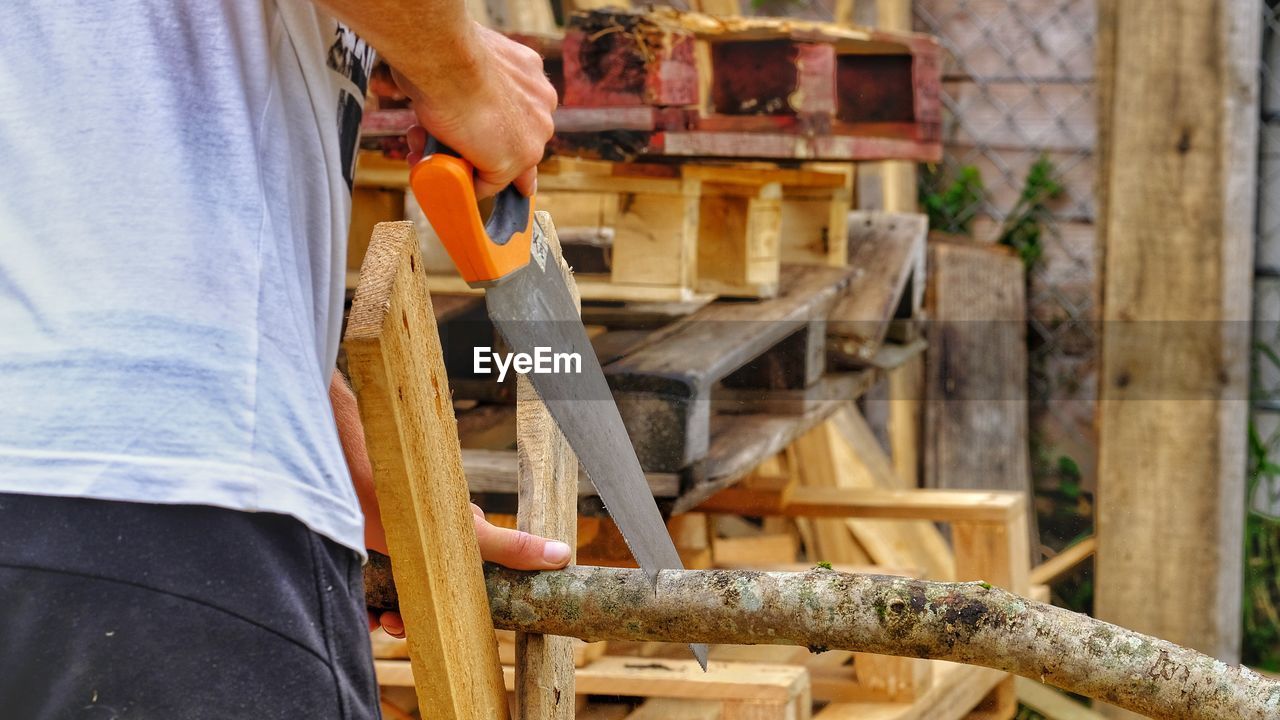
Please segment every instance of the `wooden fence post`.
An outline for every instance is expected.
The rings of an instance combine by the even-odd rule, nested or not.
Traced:
[[[1099,3],[1100,179],[1099,232],[1103,258],[1102,357],[1099,378],[1098,538],[1096,612],[1100,618],[1206,652],[1226,661],[1239,660],[1249,334],[1261,17],[1259,3],[1218,0],[1104,0]]]

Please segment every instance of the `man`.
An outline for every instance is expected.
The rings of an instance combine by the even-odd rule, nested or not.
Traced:
[[[338,346],[354,146],[373,50],[392,64],[425,129],[410,136],[416,157],[429,131],[473,162],[482,196],[511,184],[530,194],[556,99],[535,53],[469,21],[462,0],[190,0],[19,0],[0,4],[0,588],[0,718],[22,720],[53,718],[373,718],[378,706],[364,625],[360,569],[365,547],[385,550],[353,397],[333,371]],[[477,511],[477,535],[484,557],[525,569],[563,566],[568,547],[488,525]],[[397,615],[377,619],[391,632],[402,632]]]

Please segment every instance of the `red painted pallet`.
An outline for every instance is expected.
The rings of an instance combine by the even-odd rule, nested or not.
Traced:
[[[900,157],[935,160],[940,150],[940,48],[930,36],[846,28],[829,24],[766,18],[723,18],[658,8],[647,12],[597,11],[572,16],[559,54],[564,92],[556,123],[560,132],[636,131],[662,135],[643,144],[645,154],[695,154],[682,149],[691,146],[707,147],[721,139],[736,145],[738,133],[819,138],[852,136],[886,138],[899,142],[892,151]],[[885,146],[847,141],[809,142],[801,156],[846,159],[864,149],[887,151]],[[781,158],[797,144],[773,138],[739,153]],[[686,132],[692,133],[673,143],[667,135]]]
[[[552,148],[562,153],[618,160],[660,156],[854,161],[891,159],[940,160],[940,65],[938,44],[926,35],[848,28],[830,24],[767,18],[722,18],[661,8],[642,12],[607,10],[573,15],[563,38],[524,34],[511,36],[540,52],[562,102],[555,115],[557,135]],[[403,133],[414,121],[409,110],[395,109],[366,112],[364,134],[369,138]]]

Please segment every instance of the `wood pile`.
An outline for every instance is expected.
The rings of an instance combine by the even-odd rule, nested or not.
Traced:
[[[781,452],[770,455],[739,482],[669,520],[669,528],[687,567],[799,571],[825,561],[842,570],[946,580],[982,579],[1033,596],[1028,573],[1025,498],[1014,493],[919,490],[908,486],[893,472],[889,458],[852,402],[843,402],[824,423],[817,424]],[[710,672],[703,675],[682,645],[613,642],[575,645],[580,717],[663,718],[679,709],[696,717],[809,718],[817,701],[821,718],[929,718],[934,720],[1012,717],[1013,683],[998,672],[950,663],[856,653],[773,646],[712,646]],[[586,516],[578,518],[578,563],[587,565],[634,566],[620,534],[607,518]],[[378,679],[386,689],[412,685],[404,644],[375,633]],[[508,690],[513,688],[511,639],[501,632],[497,638]],[[946,523],[954,537],[953,547],[944,542],[935,522]],[[490,521],[515,526],[515,518],[491,510]],[[474,492],[476,484],[464,449],[464,464]],[[461,439],[472,444],[464,423]],[[494,494],[482,494],[481,502],[494,501]]]
[[[713,301],[686,315],[664,315],[652,306],[585,305],[584,315],[629,420],[634,442],[649,465],[649,486],[670,515],[669,528],[686,566],[697,568],[801,569],[829,561],[840,569],[934,579],[980,579],[1029,593],[1026,500],[1019,494],[923,491],[903,477],[854,400],[874,385],[889,383],[923,350],[923,342],[896,343],[920,309],[925,227],[916,217],[855,212],[848,218],[848,245],[864,262],[857,268],[787,266],[779,297],[759,301]],[[1010,718],[1014,706],[1013,687],[1001,673],[949,663],[841,652],[812,653],[804,648],[720,646],[713,648],[711,673],[701,674],[683,646],[623,643],[576,644],[578,717],[809,718],[817,707],[825,718]],[[451,377],[465,474],[473,496],[497,523],[516,525],[516,410],[509,395],[481,390],[478,380]],[[631,566],[631,554],[585,478],[578,478],[577,562],[590,565]],[[493,333],[476,320],[479,297],[437,294],[433,305],[446,342]],[[380,637],[377,643],[379,679],[390,701],[413,704],[395,691],[413,683],[403,644]],[[510,637],[497,638],[508,690],[515,688]],[[815,377],[840,391],[804,402]],[[934,522],[947,523],[954,541],[949,546]],[[745,389],[725,380],[735,376],[753,380]],[[860,334],[832,334],[843,322]]]
[[[552,154],[540,167],[537,209],[550,212],[583,300],[582,317],[678,550],[687,568],[799,569],[830,562],[838,569],[940,580],[980,579],[1029,594],[1027,502],[1022,494],[917,489],[919,467],[930,448],[923,442],[927,221],[920,215],[856,211],[859,162],[885,159],[935,161],[940,158],[939,50],[928,36],[786,19],[724,18],[659,9],[640,12],[601,10],[572,15],[563,33],[508,33],[541,52],[560,97]],[[943,662],[806,648],[713,646],[710,672],[703,675],[682,645],[575,642],[577,718],[785,719],[1008,720],[1016,710],[1013,683],[1000,672]],[[408,172],[395,141],[413,121],[409,111],[376,100],[365,115],[365,146],[356,169],[349,286],[375,222],[410,218],[417,226],[462,447],[461,464],[472,496],[494,522],[514,527],[521,469],[517,451],[517,383],[474,373],[471,348],[500,345],[478,295],[459,280],[407,189]],[[631,553],[584,475],[577,480],[576,563],[632,567]],[[376,665],[387,717],[413,717],[413,674],[404,644],[375,632]],[[516,692],[514,638],[500,632],[496,639],[507,691]]]

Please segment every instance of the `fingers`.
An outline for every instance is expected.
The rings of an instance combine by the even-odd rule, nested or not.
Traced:
[[[571,550],[567,544],[543,538],[521,531],[494,526],[485,519],[482,512],[473,505],[473,514],[477,539],[482,559],[518,570],[545,570],[563,568],[571,558]]]
[[[419,125],[414,125],[406,132],[406,142],[409,147],[409,152],[406,159],[411,167],[423,158],[428,135],[426,129]]]
[[[388,634],[394,637],[403,638],[405,635],[403,620],[398,612],[390,611],[384,611],[380,613],[370,609],[366,610],[369,629],[372,632],[380,627]]]
[[[513,184],[521,194],[527,197],[531,197],[536,194],[537,182],[537,170],[536,166],[527,170],[514,180]]]
[[[405,632],[403,620],[401,616],[398,612],[390,611],[384,611],[378,617],[378,622],[386,633],[394,637],[401,638],[405,637]]]
[[[472,502],[471,509],[481,555],[484,560],[497,563],[513,569],[526,570],[545,570],[563,568],[571,559],[571,551],[568,545],[562,542],[550,540],[519,531],[495,526],[488,522],[482,509]],[[369,609],[367,613],[370,631],[380,627],[391,636],[401,638],[405,636],[403,617],[398,612],[386,611],[378,613]]]
[[[494,196],[506,186],[506,183],[497,182],[497,183],[485,179],[485,175],[477,175],[475,182],[475,186],[476,196],[478,200],[482,200]],[[488,174],[489,177],[501,177],[501,175],[493,174]]]

